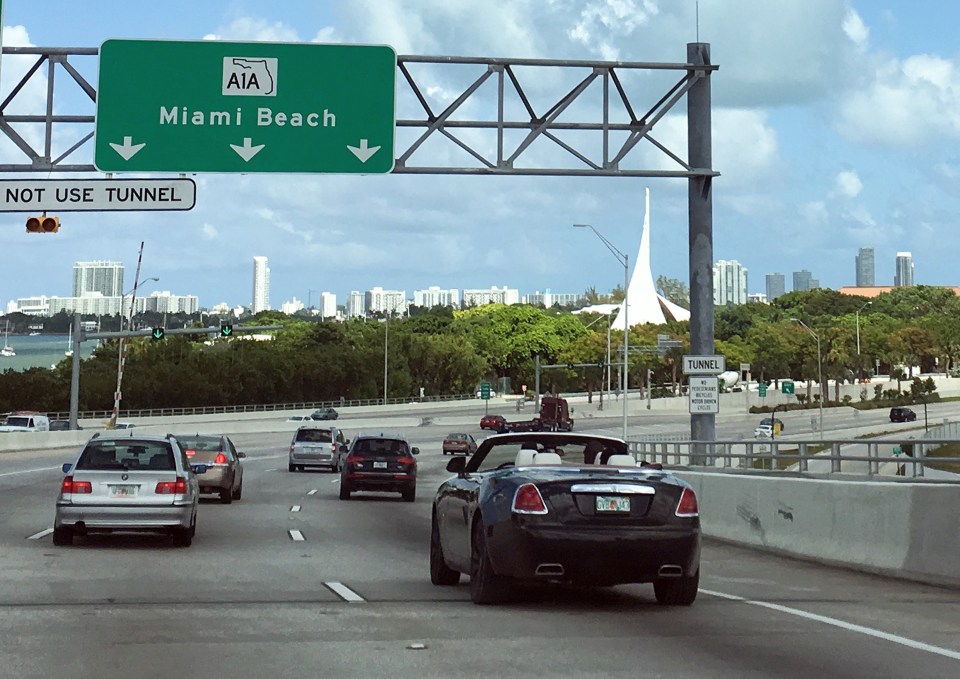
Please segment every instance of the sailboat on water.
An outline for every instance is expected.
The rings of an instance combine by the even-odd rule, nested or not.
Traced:
[[[0,349],[0,356],[5,357],[12,357],[16,356],[15,350],[9,344],[8,338],[9,336],[9,321],[5,328],[5,336],[4,345],[2,349]]]

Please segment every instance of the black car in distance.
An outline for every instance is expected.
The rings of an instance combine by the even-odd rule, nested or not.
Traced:
[[[400,435],[360,433],[351,443],[347,455],[342,462],[339,497],[342,500],[349,500],[353,492],[362,491],[399,492],[405,502],[415,502],[416,490],[417,464],[415,456],[419,454],[419,448],[410,446],[406,439]]]
[[[907,407],[894,407],[890,409],[889,417],[891,422],[905,422],[916,421],[917,417],[916,413],[911,409]]]

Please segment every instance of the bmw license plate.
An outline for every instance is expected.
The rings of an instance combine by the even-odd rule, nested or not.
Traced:
[[[596,496],[596,512],[617,513],[630,512],[630,496],[601,496]]]
[[[135,485],[110,485],[110,498],[117,498],[136,497],[138,487]]]
[[[387,467],[387,462],[383,461],[375,461],[373,464],[373,468],[376,469],[386,469]]]

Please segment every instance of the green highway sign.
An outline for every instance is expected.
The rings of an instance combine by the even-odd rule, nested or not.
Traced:
[[[790,381],[784,381],[781,386],[781,393],[787,395],[791,395],[795,393],[795,389],[794,382]]]
[[[164,339],[165,335],[165,329],[162,327],[155,327],[152,331],[152,336],[155,340],[159,340]]]
[[[765,397],[767,393],[767,386],[764,384],[759,384],[758,387],[759,396],[761,397]]]
[[[482,382],[480,386],[480,398],[484,400],[489,400],[491,396],[491,384],[488,382]]]
[[[232,324],[226,323],[221,323],[220,328],[220,335],[223,337],[230,337],[233,332]]]
[[[333,173],[389,173],[394,165],[396,54],[390,46],[329,44],[201,41],[109,40],[100,45],[94,164],[102,172]]]

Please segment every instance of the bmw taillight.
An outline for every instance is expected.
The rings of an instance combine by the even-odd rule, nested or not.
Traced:
[[[88,494],[92,493],[92,484],[88,481],[74,481],[73,476],[66,476],[62,483],[61,492],[64,494]]]
[[[215,459],[214,464],[219,465],[223,465],[227,464],[227,458],[224,453],[221,452],[217,454]]]
[[[186,479],[183,477],[177,477],[175,481],[173,482],[168,481],[158,482],[155,489],[155,494],[186,494],[187,490]]]
[[[681,495],[675,514],[679,517],[694,517],[699,516],[698,503],[696,496],[692,489],[688,488],[684,488]]]
[[[515,493],[511,511],[515,513],[526,514],[547,514],[547,509],[538,488],[533,483],[528,483],[520,486]]]

